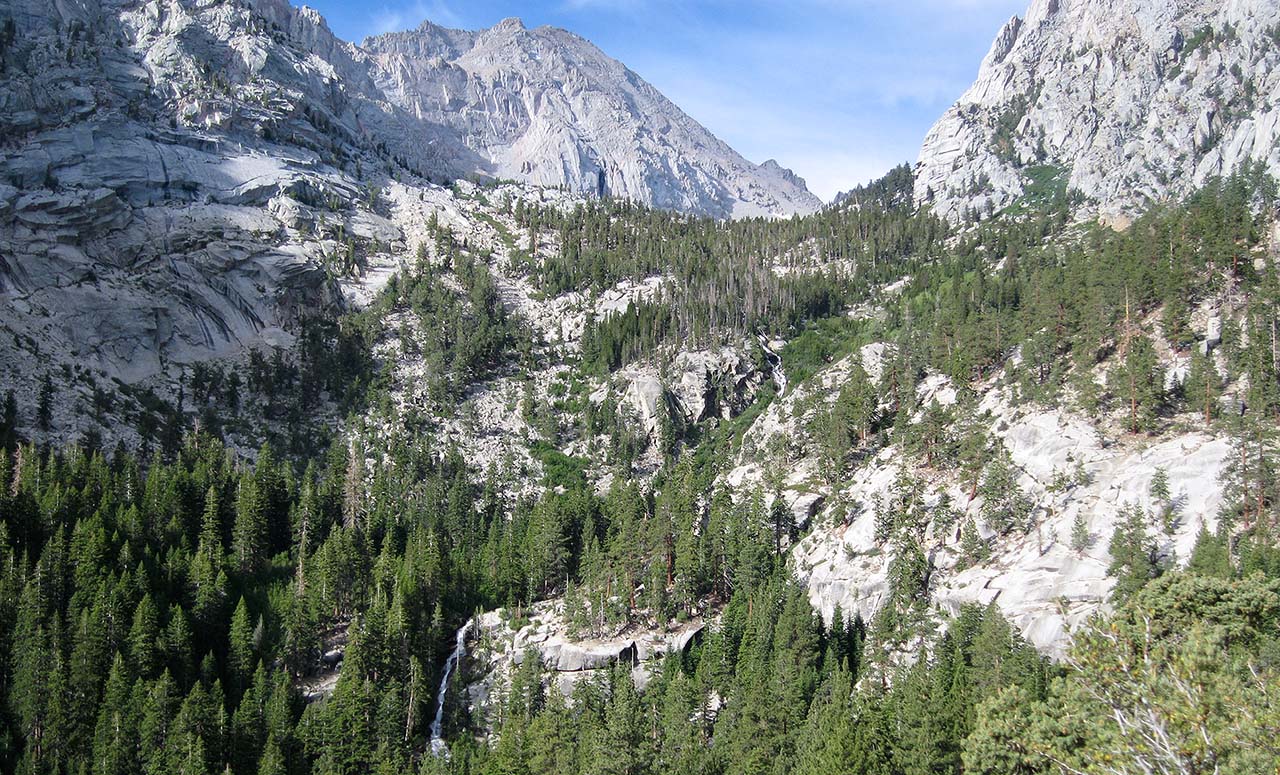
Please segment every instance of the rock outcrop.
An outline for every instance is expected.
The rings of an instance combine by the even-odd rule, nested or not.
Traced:
[[[620,378],[625,381],[622,397],[627,406],[633,410],[645,432],[655,439],[661,425],[663,416],[673,411],[684,423],[696,424],[713,417],[729,419],[742,412],[757,398],[761,387],[770,376],[770,371],[751,362],[739,346],[710,350],[683,351],[674,353],[662,371],[651,365],[630,366],[619,371]],[[603,399],[608,393],[603,391],[598,398]]]
[[[1024,196],[1044,197],[1064,188],[1078,192],[1105,214],[1121,213],[1189,192],[1212,177],[1231,173],[1250,163],[1259,163],[1275,174],[1280,168],[1280,4],[1263,0],[1034,0],[1024,18],[1013,17],[1001,30],[983,62],[975,83],[927,134],[917,163],[916,201],[951,219],[1000,211]]]
[[[478,618],[477,643],[472,649],[468,693],[473,708],[487,708],[508,686],[515,669],[527,659],[537,659],[544,673],[544,681],[555,684],[564,696],[569,696],[577,682],[593,677],[617,664],[629,665],[634,679],[642,689],[665,655],[682,653],[702,633],[707,624],[700,618],[658,629],[631,628],[610,636],[594,638],[573,637],[565,620],[562,600],[533,605],[523,620],[513,621],[513,612],[507,609],[487,612]]]
[[[54,426],[71,439],[88,430],[79,408],[122,385],[175,380],[191,362],[241,355],[248,346],[290,346],[292,324],[306,311],[325,313],[341,306],[340,292],[323,267],[326,255],[337,253],[336,229],[342,229],[363,251],[376,239],[389,239],[396,229],[360,202],[366,187],[336,161],[340,153],[355,159],[370,151],[353,142],[279,143],[271,139],[301,126],[302,84],[322,78],[309,55],[281,43],[282,31],[246,6],[92,2],[54,4],[30,2],[0,10],[6,29],[0,76],[0,285],[0,356],[8,366],[2,389],[15,389],[21,406],[35,406],[35,387],[42,374],[60,371],[59,388],[71,388],[54,405]],[[288,82],[266,80],[266,71],[293,74]]]
[[[958,511],[950,525],[931,525],[923,547],[931,563],[930,597],[937,610],[954,615],[965,603],[996,604],[1029,641],[1047,653],[1060,654],[1070,642],[1066,634],[1101,608],[1116,581],[1109,573],[1109,542],[1125,508],[1136,504],[1150,514],[1149,533],[1157,537],[1162,557],[1188,559],[1200,528],[1214,529],[1222,495],[1217,480],[1229,453],[1228,442],[1198,433],[1179,435],[1145,446],[1104,441],[1092,425],[1062,410],[1020,412],[1012,408],[1001,391],[991,392],[979,408],[989,413],[988,430],[1002,442],[1018,472],[1018,484],[1031,500],[1036,527],[998,537],[982,523],[982,497],[973,498],[949,476],[938,481],[937,495],[947,494]],[[888,598],[890,556],[875,538],[874,499],[889,497],[903,461],[900,451],[889,449],[861,468],[839,492],[851,515],[848,521],[821,527],[798,545],[794,558],[816,608],[829,618],[836,607],[871,619]],[[973,520],[993,548],[990,559],[965,567],[960,534],[966,520]],[[1168,533],[1160,516],[1166,504],[1153,501],[1149,484],[1159,468],[1168,473],[1176,522]],[[1070,543],[1076,515],[1083,515],[1089,534],[1089,546],[1078,552]]]
[[[807,586],[813,607],[829,620],[837,609],[871,622],[891,598],[891,570],[899,547],[877,531],[877,512],[893,503],[904,480],[918,483],[919,533],[911,533],[927,564],[927,608],[939,623],[967,604],[996,604],[1029,641],[1049,654],[1060,654],[1070,642],[1068,632],[1106,605],[1116,579],[1110,574],[1110,540],[1128,508],[1143,508],[1159,556],[1172,563],[1187,561],[1202,528],[1214,531],[1223,497],[1219,478],[1230,453],[1230,441],[1197,429],[1193,415],[1178,429],[1150,439],[1130,436],[1068,410],[1015,402],[998,378],[972,387],[976,395],[962,401],[958,388],[943,374],[930,373],[917,384],[912,423],[920,422],[931,403],[971,419],[1001,456],[1005,453],[1028,514],[1024,523],[999,532],[988,523],[983,493],[951,466],[930,466],[892,435],[846,475],[825,477],[816,438],[815,420],[849,380],[855,360],[876,382],[893,348],[873,342],[820,370],[762,411],[745,434],[735,465],[719,481],[742,500],[761,486],[774,487],[795,512],[797,525],[813,524],[790,552],[796,574]],[[1168,477],[1170,498],[1159,502],[1151,495],[1151,481],[1161,469]],[[985,547],[977,558],[967,551],[963,532],[970,524]],[[1082,519],[1089,538],[1085,547],[1072,540],[1077,518]],[[1182,366],[1173,358],[1161,364],[1172,375]]]

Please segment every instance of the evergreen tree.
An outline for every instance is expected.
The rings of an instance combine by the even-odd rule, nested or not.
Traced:
[[[1027,743],[1029,716],[1042,716],[1029,692],[1021,686],[1013,685],[987,699],[977,710],[977,722],[973,731],[964,741],[962,759],[964,772],[1000,773],[1010,775],[1049,775],[1058,771],[1051,759],[1039,751],[1036,743]]]
[[[227,671],[232,698],[238,699],[240,692],[247,688],[254,669],[255,658],[254,653],[253,632],[250,622],[246,600],[242,597],[238,602],[230,621],[228,660]]]
[[[36,416],[38,428],[47,433],[51,430],[53,407],[53,402],[56,394],[51,375],[47,372],[42,376],[38,399]]]
[[[995,456],[986,468],[980,490],[983,497],[982,514],[985,524],[997,533],[1006,534],[1018,527],[1029,532],[1032,505],[1018,483],[1019,472],[1008,453],[1004,452]]]
[[[288,769],[284,755],[273,734],[268,736],[257,770],[257,775],[287,775]]]
[[[93,771],[105,775],[130,775],[137,771],[138,708],[133,701],[139,698],[134,695],[124,659],[117,653],[107,680],[99,712],[93,746]]]
[[[653,756],[646,733],[641,701],[636,691],[628,669],[615,667],[610,676],[610,697],[605,711],[604,722],[597,736],[594,750],[593,763],[587,771],[591,775],[640,775],[648,772]]]
[[[1163,401],[1163,373],[1159,370],[1155,350],[1147,336],[1139,335],[1128,335],[1124,354],[1109,376],[1109,382],[1112,390],[1123,397],[1128,418],[1127,428],[1134,433],[1154,430],[1157,413]]]
[[[990,545],[981,536],[973,519],[968,519],[964,524],[961,535],[960,552],[961,561],[965,567],[984,563],[990,558]]]
[[[149,775],[160,775],[166,772],[167,762],[165,748],[170,726],[178,710],[179,703],[181,698],[169,673],[165,671],[149,688],[142,708],[139,726],[139,755],[141,771]]]
[[[1092,544],[1092,537],[1084,511],[1078,511],[1073,521],[1070,539],[1072,550],[1079,555],[1083,555]]]
[[[1156,560],[1156,547],[1148,535],[1146,524],[1147,514],[1137,503],[1129,503],[1123,508],[1120,517],[1120,522],[1116,527],[1111,538],[1109,549],[1112,561],[1108,572],[1117,578],[1114,594],[1118,600],[1125,600],[1141,589],[1157,574],[1159,569]]]
[[[829,773],[855,772],[861,763],[857,758],[854,743],[854,695],[851,674],[843,668],[837,668],[826,680],[813,701],[804,731],[797,745],[798,751],[794,775],[825,775]]]
[[[19,441],[18,432],[18,411],[14,393],[12,389],[6,391],[2,409],[0,409],[0,449],[7,453],[15,449]],[[0,490],[7,489],[9,482],[7,478],[0,480]]]
[[[258,483],[254,477],[241,477],[236,500],[235,518],[232,537],[232,554],[235,565],[240,574],[249,576],[256,574],[264,565],[267,546],[267,532],[266,505]]]
[[[1188,563],[1188,570],[1200,575],[1229,579],[1232,575],[1231,556],[1226,541],[1222,536],[1212,534],[1202,525]]]
[[[1188,409],[1199,413],[1207,426],[1218,415],[1220,388],[1220,378],[1213,364],[1210,356],[1201,353],[1197,350],[1193,350],[1187,375],[1183,385],[1183,391]]]
[[[147,679],[155,677],[162,667],[162,644],[160,640],[160,630],[157,612],[149,594],[143,597],[134,612],[133,623],[128,636],[130,664],[135,675]]]

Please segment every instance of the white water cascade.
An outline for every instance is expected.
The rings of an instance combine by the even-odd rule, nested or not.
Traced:
[[[438,756],[443,754],[447,756],[447,744],[442,736],[442,726],[447,690],[461,659],[465,654],[465,645],[472,626],[472,621],[468,620],[457,632],[455,640],[455,647],[445,664],[438,695],[435,715],[430,727],[430,746],[433,754]]]
[[[786,376],[782,368],[782,360],[780,356],[770,348],[768,339],[763,335],[758,334],[757,338],[767,359],[771,364],[774,381],[777,386],[777,395],[780,397],[785,394],[788,384]]]

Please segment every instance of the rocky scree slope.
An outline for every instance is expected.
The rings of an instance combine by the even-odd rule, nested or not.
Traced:
[[[1127,214],[1149,203],[1188,194],[1214,176],[1226,175],[1250,163],[1262,164],[1274,175],[1280,168],[1280,4],[1263,0],[1034,0],[1024,17],[1013,17],[998,34],[972,86],[929,131],[918,158],[915,200],[952,220],[999,211],[1025,195],[1046,196],[1064,188],[1078,192],[1106,215]]]
[[[459,161],[479,160],[475,168],[455,164],[455,174],[479,173],[587,194],[628,198],[656,207],[709,214],[716,217],[781,216],[815,211],[822,203],[805,188],[805,182],[772,161],[753,165],[693,120],[639,76],[577,35],[550,27],[527,30],[518,19],[508,19],[489,29],[476,32],[445,29],[426,22],[416,30],[376,36],[361,44],[376,64],[375,78],[392,101],[422,118],[435,132],[428,142],[468,148]]]

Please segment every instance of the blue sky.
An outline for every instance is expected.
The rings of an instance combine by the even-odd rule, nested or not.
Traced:
[[[371,34],[414,27],[424,19],[448,26],[472,29],[487,27],[508,16],[520,16],[529,27],[547,24],[566,28],[589,39],[648,80],[686,112],[754,162],[774,158],[806,178],[812,191],[824,198],[878,176],[899,162],[914,160],[924,134],[940,114],[968,87],[999,28],[1012,14],[1023,14],[1030,0],[620,0],[368,0],[310,0],[339,36],[357,42]]]

